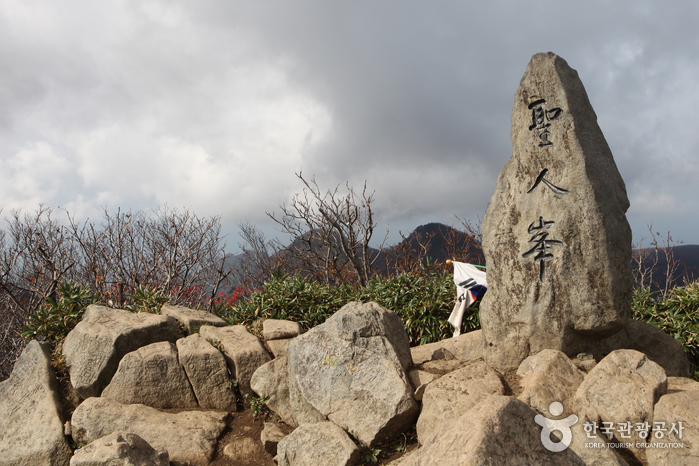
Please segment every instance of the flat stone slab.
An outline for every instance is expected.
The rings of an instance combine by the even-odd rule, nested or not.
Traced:
[[[463,362],[472,361],[483,357],[485,350],[485,343],[482,330],[477,330],[462,334],[455,338],[450,338],[440,341],[423,345],[415,346],[410,348],[412,359],[414,364],[421,364],[435,359],[435,352],[443,348],[449,351],[457,359]]]
[[[128,432],[115,432],[96,440],[81,448],[76,450],[70,461],[70,466],[116,466],[133,465],[170,466],[169,456],[166,451],[157,451],[138,435]]]
[[[177,413],[168,413],[143,405],[125,405],[106,398],[90,397],[77,407],[71,419],[71,430],[73,439],[80,445],[86,445],[102,437],[118,431],[132,432],[142,438],[155,449],[167,451],[173,463],[178,462],[192,466],[208,466],[219,437],[226,426],[227,413],[216,411],[184,411]]]
[[[175,342],[180,336],[176,319],[172,317],[145,313],[137,313],[90,304],[86,310],[82,320],[67,336],[63,344],[62,351],[69,369],[71,384],[82,398],[98,396],[103,387],[107,385],[116,371],[121,358],[128,353],[148,344],[160,341]]]
[[[49,345],[32,340],[25,348],[16,362],[11,376],[0,384],[0,466],[32,466],[36,465],[67,466],[70,460],[69,445],[63,433],[62,410],[56,389],[57,383],[51,363]]]
[[[161,309],[161,315],[171,316],[178,320],[186,329],[189,334],[196,332],[197,329],[203,325],[217,326],[228,326],[227,322],[219,317],[211,313],[205,311],[193,309],[181,306],[165,304]]]
[[[303,329],[301,325],[297,322],[285,320],[268,319],[263,322],[263,338],[268,341],[282,339],[293,338],[302,333]]]

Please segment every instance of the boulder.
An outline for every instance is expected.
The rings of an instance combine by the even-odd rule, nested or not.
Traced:
[[[422,409],[416,425],[418,439],[423,445],[427,438],[446,421],[458,418],[479,403],[483,398],[494,395],[505,395],[505,388],[498,374],[481,360],[441,377],[427,386],[422,397]]]
[[[167,304],[162,306],[161,311],[161,315],[172,316],[185,328],[188,334],[194,333],[197,329],[203,325],[215,326],[217,327],[226,326],[229,324],[219,317],[209,312],[192,309],[183,306],[171,305]]]
[[[265,422],[260,438],[264,448],[270,455],[275,456],[277,453],[277,448],[278,444],[286,435],[276,422]]]
[[[155,466],[170,466],[168,451],[157,451],[143,439],[137,435],[129,432],[114,432],[106,436],[102,437],[75,451],[74,455],[70,461],[70,466],[140,466],[144,465]]]
[[[309,423],[314,423],[327,421],[327,416],[323,414],[310,403],[304,396],[297,380],[296,376],[292,374],[292,369],[287,361],[288,372],[287,375],[287,380],[289,396],[289,401],[295,423],[291,425],[297,425]]]
[[[534,420],[536,413],[522,401],[512,397],[494,395],[483,398],[478,404],[458,418],[442,424],[423,442],[423,446],[410,455],[400,466],[485,465],[513,466],[527,465],[550,466],[556,465],[567,466],[576,465],[581,466],[585,464],[570,448],[559,452],[548,451],[542,444],[542,428],[537,425]]]
[[[322,422],[311,424],[302,424],[278,443],[276,461],[279,466],[315,466],[319,465],[352,466],[358,462],[360,455],[360,451],[343,429],[331,422]]]
[[[625,215],[629,205],[625,187],[578,74],[561,58],[552,53],[533,55],[516,93],[513,106],[511,135],[513,154],[500,173],[482,223],[483,250],[488,267],[488,291],[480,306],[480,321],[487,345],[486,361],[499,371],[515,368],[527,357],[544,349],[557,349],[572,357],[581,352],[596,353],[597,341],[620,331],[629,319],[632,293],[631,252],[631,231]]]
[[[287,355],[274,359],[259,367],[252,376],[250,384],[253,391],[261,397],[266,396],[270,396],[265,405],[280,417],[287,424],[294,427],[299,426],[290,400],[288,382],[288,360]]]
[[[157,408],[197,408],[198,404],[184,370],[179,361],[175,344],[168,342],[159,342],[142,347],[135,351],[129,353],[123,357],[110,383],[102,392],[102,397],[111,399],[123,404],[143,404]]]
[[[185,371],[199,406],[203,408],[230,411],[236,411],[236,397],[225,359],[221,353],[202,337],[198,334],[193,334],[185,338],[177,340],[177,349],[180,362]]]
[[[442,376],[440,375],[429,372],[415,368],[412,368],[408,373],[408,378],[411,384],[415,391],[414,394],[415,399],[418,401],[422,400],[423,395],[424,391],[428,384]]]
[[[699,416],[699,391],[693,390],[686,390],[662,396],[654,407],[653,420],[653,433],[645,440],[652,445],[645,450],[646,458],[649,466],[656,466],[695,465],[699,464]]]
[[[301,334],[303,330],[301,325],[297,322],[285,320],[267,319],[263,323],[263,338],[268,341],[273,340],[293,338]]]
[[[519,367],[517,373],[521,378],[520,383],[522,390],[518,398],[526,403],[537,411],[543,413],[547,413],[552,402],[560,402],[564,408],[562,415],[566,416],[573,413],[575,392],[584,380],[584,375],[562,351],[548,349],[536,354],[525,359]]]
[[[250,380],[253,374],[259,367],[272,359],[258,338],[249,332],[245,326],[241,325],[222,327],[202,326],[199,332],[202,337],[215,343],[215,346],[221,350],[234,377],[238,382],[238,387],[241,393],[251,395],[255,394],[250,387]]]
[[[36,465],[67,466],[70,459],[69,445],[64,435],[62,416],[62,410],[57,391],[57,383],[51,363],[49,345],[32,340],[28,343],[15,363],[13,370],[9,378],[0,383],[0,466],[31,466]]]
[[[249,437],[239,437],[234,439],[224,446],[222,450],[223,454],[231,460],[233,465],[249,463],[250,459],[261,454],[262,446],[259,441]]]
[[[469,362],[464,362],[457,359],[435,359],[415,366],[424,371],[440,376],[457,370],[469,364]]]
[[[586,374],[593,368],[595,367],[597,363],[592,354],[588,353],[579,353],[576,357],[572,359],[573,364],[581,371]]]
[[[296,388],[301,398],[321,414],[353,434],[366,445],[371,445],[383,438],[408,429],[419,411],[405,372],[411,366],[411,359],[408,338],[400,318],[394,313],[375,303],[349,303],[333,315],[324,323],[295,338],[288,347],[290,397],[294,406],[294,395]]]
[[[170,461],[174,463],[180,462],[192,466],[205,466],[209,464],[219,437],[226,426],[227,413],[216,411],[184,411],[176,413],[168,413],[143,405],[125,405],[106,398],[91,397],[80,404],[73,414],[71,421],[72,438],[80,445],[86,445],[102,437],[118,431],[129,431],[141,437],[156,450],[164,450],[169,453]]]
[[[643,450],[635,447],[636,442],[645,442],[641,434],[632,430],[629,435],[617,429],[620,423],[630,423],[634,429],[637,424],[646,422],[652,427],[654,405],[667,391],[667,380],[664,370],[657,364],[647,358],[644,354],[634,350],[616,350],[600,361],[587,375],[576,391],[575,400],[581,423],[592,423],[594,430],[607,430],[602,432],[609,438],[614,437],[618,442],[634,444],[628,449],[637,455]],[[610,425],[613,429],[608,431]]]
[[[591,466],[629,466],[627,462],[612,448],[608,445],[608,439],[599,433],[587,432],[585,430],[584,423],[579,420],[571,427],[572,433],[572,439],[569,448],[583,460],[586,465]],[[548,410],[546,415],[549,415]]]
[[[644,353],[648,358],[662,367],[665,371],[667,376],[680,377],[691,377],[690,364],[683,347],[678,341],[653,325],[638,320],[630,320],[622,331],[604,340],[600,346],[600,358],[616,349],[632,349]]]
[[[680,391],[695,390],[699,390],[699,382],[689,378],[681,377],[674,377],[670,376],[667,377],[668,383],[668,394],[674,393]]]
[[[62,351],[69,369],[71,383],[81,397],[86,398],[99,395],[100,391],[106,386],[117,369],[119,362],[124,355],[141,347],[159,341],[175,342],[180,336],[176,320],[172,317],[143,313],[136,313],[94,305],[89,305],[81,321],[67,336],[63,344]]]
[[[289,344],[292,340],[290,337],[286,339],[268,340],[264,342],[274,357],[277,358],[283,356],[287,354],[287,348]]]
[[[450,338],[437,342],[411,347],[411,353],[414,365],[421,364],[439,358],[439,350],[443,348],[447,350],[457,359],[463,362],[467,362],[482,358],[485,351],[485,342],[482,330],[477,330],[462,334],[454,338]],[[437,351],[437,356],[434,355]]]

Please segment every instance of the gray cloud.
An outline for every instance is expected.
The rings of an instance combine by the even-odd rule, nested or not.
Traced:
[[[145,208],[164,203],[190,208],[200,215],[221,215],[234,245],[236,223],[247,219],[273,231],[263,212],[275,210],[301,187],[293,172],[315,174],[320,184],[329,187],[348,181],[356,186],[365,180],[376,192],[378,221],[391,224],[392,237],[430,220],[456,224],[453,214],[474,220],[483,214],[501,168],[510,156],[509,125],[513,96],[531,54],[553,50],[579,72],[626,184],[632,206],[628,214],[636,239],[645,236],[648,223],[686,243],[699,243],[695,181],[699,172],[699,137],[693,128],[698,113],[699,36],[692,22],[699,10],[695,2],[525,2],[290,2],[161,2],[24,2],[5,0],[0,7],[0,209],[35,209],[38,204],[61,205],[83,217],[99,215],[100,206]]]

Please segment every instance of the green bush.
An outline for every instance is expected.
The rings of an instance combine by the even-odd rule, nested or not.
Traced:
[[[375,301],[381,305],[397,313],[401,318],[404,324],[412,345],[424,344],[442,340],[451,336],[454,329],[447,321],[454,306],[456,292],[451,274],[437,272],[428,274],[414,275],[402,274],[394,277],[386,278],[377,277],[370,281],[357,300],[364,302]],[[478,305],[468,309],[464,317],[462,327],[467,331],[479,328],[478,313]]]
[[[438,272],[416,275],[403,274],[389,278],[377,277],[371,280],[364,289],[358,290],[346,285],[337,286],[321,285],[314,281],[300,277],[277,277],[265,284],[262,290],[254,293],[246,300],[224,310],[219,314],[230,323],[246,325],[259,333],[262,319],[281,319],[299,322],[306,330],[319,325],[350,301],[370,302],[375,301],[398,314],[405,324],[412,345],[437,341],[451,336],[453,329],[446,321],[454,305],[455,291],[451,275]],[[478,308],[474,307],[463,319],[466,330],[478,328]]]
[[[57,286],[58,299],[46,298],[46,302],[34,313],[29,316],[21,332],[22,337],[30,339],[34,338],[52,343],[54,347],[58,346],[67,335],[81,320],[88,305],[93,304],[101,304],[103,300],[99,295],[92,293],[89,287],[71,282],[65,282]],[[160,308],[170,300],[163,294],[162,290],[156,287],[138,286],[133,294],[128,295],[132,303],[125,307],[132,312],[141,312],[160,313]]]
[[[259,332],[262,320],[269,319],[291,320],[298,322],[306,329],[319,325],[348,302],[356,299],[356,293],[351,287],[344,285],[334,287],[321,284],[298,276],[291,278],[284,276],[278,276],[266,283],[261,290],[250,295],[246,300],[238,302],[221,311],[219,315],[230,323],[244,325]]]
[[[652,292],[648,287],[641,287],[635,290],[632,305],[634,319],[646,322],[664,331],[682,344],[692,367],[693,377],[699,381],[699,282],[693,282],[680,287],[675,287],[664,296],[657,292]]]
[[[170,302],[170,298],[165,294],[161,287],[152,287],[145,285],[138,285],[135,289],[133,293],[129,295],[132,304],[127,305],[126,309],[132,312],[144,312],[156,314],[160,314],[162,306]]]
[[[92,295],[88,287],[70,282],[64,282],[57,287],[59,298],[56,300],[50,297],[46,299],[46,303],[33,314],[29,316],[21,334],[24,338],[33,338],[42,339],[55,345],[61,342],[80,320],[88,304],[99,303],[98,296]]]

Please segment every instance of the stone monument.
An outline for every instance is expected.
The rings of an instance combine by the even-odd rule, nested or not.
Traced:
[[[625,215],[629,205],[625,187],[578,75],[563,59],[550,52],[533,56],[516,92],[511,121],[512,156],[501,171],[482,223],[483,247],[487,265],[489,290],[480,306],[480,318],[487,346],[486,357],[489,366],[504,370],[517,367],[525,358],[544,349],[558,349],[573,357],[582,352],[599,353],[597,342],[620,331],[629,319],[632,293],[631,250],[631,231]]]

